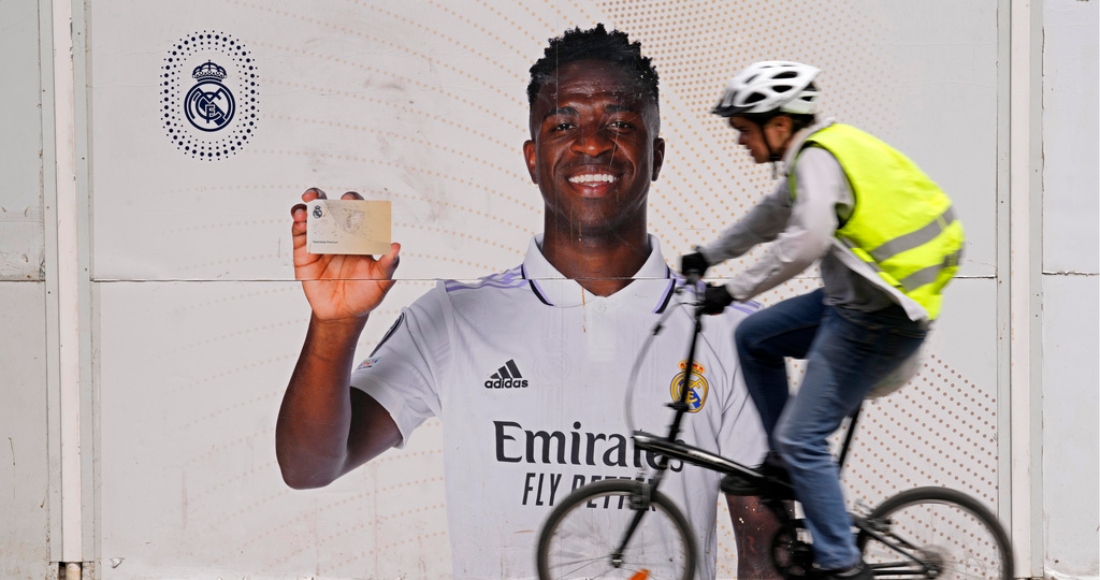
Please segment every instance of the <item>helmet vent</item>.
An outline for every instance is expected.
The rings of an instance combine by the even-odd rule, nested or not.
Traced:
[[[812,66],[790,61],[761,61],[753,64],[730,80],[721,99],[711,112],[726,117],[742,114],[758,114],[782,111],[790,114],[811,115],[816,111],[817,88],[811,83],[820,71]]]

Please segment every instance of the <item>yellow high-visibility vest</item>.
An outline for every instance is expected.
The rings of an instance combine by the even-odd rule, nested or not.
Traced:
[[[847,177],[854,197],[854,209],[835,234],[858,258],[871,265],[884,281],[922,306],[932,321],[939,316],[942,300],[942,291],[957,271],[965,236],[961,222],[955,216],[950,199],[919,167],[900,152],[873,136],[848,125],[833,124],[810,135],[802,147],[816,146],[826,149],[836,158]],[[796,196],[795,172],[791,167],[789,181],[792,198]]]

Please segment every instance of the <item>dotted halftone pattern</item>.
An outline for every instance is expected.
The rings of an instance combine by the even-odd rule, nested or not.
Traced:
[[[223,32],[203,30],[186,36],[174,43],[165,56],[161,76],[162,96],[160,106],[164,131],[179,150],[193,158],[209,161],[227,159],[235,155],[252,137],[258,121],[259,104],[258,66],[249,50],[238,40]],[[204,97],[195,93],[200,90],[211,94],[220,114],[226,115],[225,125],[217,128],[189,118],[188,113],[196,113],[190,100]],[[215,68],[222,73],[215,82],[202,87],[194,85],[201,79],[193,77],[199,66]]]
[[[874,18],[875,10],[861,3],[847,2],[830,3],[827,10],[809,4],[759,1],[735,2],[649,2],[620,0],[602,3],[615,24],[642,42],[645,52],[653,57],[662,79],[664,135],[669,144],[669,158],[653,199],[652,230],[680,251],[717,236],[726,225],[745,214],[759,198],[774,187],[770,165],[756,165],[736,142],[737,136],[725,119],[709,114],[729,78],[746,66],[758,60],[794,60],[812,64],[823,70],[816,83],[823,92],[820,102],[821,117],[833,116],[888,139],[894,113],[882,91],[866,91],[867,83],[889,83],[894,74],[873,50],[866,50],[878,40],[874,35],[882,28]],[[713,275],[720,276],[750,264],[755,253],[716,268]]]
[[[669,150],[664,169],[651,194],[650,230],[662,239],[669,259],[715,236],[773,187],[769,167],[753,165],[723,120],[708,114],[728,77],[759,59],[795,59],[822,67],[823,111],[889,139],[898,113],[874,85],[895,82],[895,73],[874,46],[883,41],[871,2],[679,1],[627,1],[531,0],[524,2],[467,1],[460,8],[445,2],[347,2],[345,19],[293,5],[231,1],[226,4],[272,26],[307,29],[318,38],[333,37],[363,50],[332,51],[319,42],[281,43],[277,37],[247,38],[249,49],[265,56],[265,138],[243,151],[273,164],[342,164],[397,176],[416,187],[398,189],[319,176],[316,183],[223,183],[179,192],[203,203],[220,196],[281,195],[318,185],[334,196],[349,190],[395,201],[394,231],[415,239],[403,253],[403,281],[373,316],[359,348],[369,353],[401,308],[434,285],[432,270],[467,279],[516,265],[541,222],[541,203],[519,160],[519,145],[526,136],[526,71],[550,38],[573,26],[602,22],[629,32],[655,60],[661,78],[663,131]],[[274,577],[315,573],[322,576],[446,577],[450,564],[423,560],[448,558],[439,421],[426,422],[405,451],[388,453],[349,476],[355,489],[346,493],[303,495],[284,488],[268,447],[285,378],[297,355],[297,343],[279,352],[202,370],[174,388],[166,397],[207,397],[211,406],[204,414],[170,420],[164,431],[187,450],[178,460],[189,473],[203,473],[189,481],[184,530],[192,542],[217,542],[213,565],[231,564],[261,544],[288,541],[280,557],[263,563],[258,575]],[[895,395],[868,404],[845,479],[853,498],[871,505],[900,490],[924,484],[952,486],[995,506],[997,453],[995,384],[974,385],[935,352],[911,384]],[[305,317],[275,317],[261,324],[233,321],[234,306],[244,301],[295,304],[301,290],[295,284],[182,304],[165,321],[190,320],[188,336],[204,336],[161,349],[190,360],[206,360],[274,332],[298,339]],[[175,243],[198,237],[239,236],[243,228],[286,231],[287,220],[213,218],[167,229],[164,238]],[[197,258],[181,267],[184,273],[243,268],[247,263],[286,260],[278,254],[228,255]],[[351,142],[386,146],[326,149],[266,138],[285,133],[322,130]],[[326,110],[281,106],[275,95],[298,94],[340,110],[383,112],[393,123],[328,115]],[[736,558],[726,505],[721,501],[719,577],[735,576]],[[813,270],[758,298],[766,305],[814,288],[820,283]],[[376,56],[394,53],[415,63],[427,63],[444,80],[435,82]],[[339,75],[292,75],[275,62],[302,62],[302,69],[338,71]],[[753,253],[714,269],[719,278],[750,265],[759,254]],[[463,117],[439,114],[432,102],[461,103]],[[414,119],[446,132],[429,137],[406,125]],[[402,91],[365,90],[355,79],[365,78]],[[252,455],[253,446],[264,447],[258,462],[235,461]],[[284,382],[256,379],[267,371]],[[426,48],[425,37],[448,50]],[[791,365],[796,381],[802,366]]]

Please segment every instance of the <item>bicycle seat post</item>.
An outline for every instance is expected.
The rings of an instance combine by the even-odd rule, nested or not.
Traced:
[[[855,430],[863,405],[861,401],[860,406],[853,412],[850,418],[844,440],[837,462],[839,471],[843,471],[847,454],[854,436]]]

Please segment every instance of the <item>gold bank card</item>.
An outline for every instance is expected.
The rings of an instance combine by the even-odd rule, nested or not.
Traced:
[[[307,204],[307,251],[312,254],[379,255],[389,253],[391,241],[391,201],[335,200],[318,199]]]

